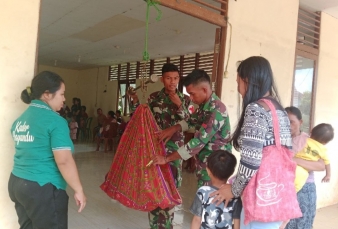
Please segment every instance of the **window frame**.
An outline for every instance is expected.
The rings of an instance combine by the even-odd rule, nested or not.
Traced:
[[[315,107],[315,102],[317,90],[317,86],[318,66],[318,55],[314,54],[319,52],[311,53],[307,51],[309,51],[307,47],[304,48],[302,45],[297,44],[296,47],[294,65],[294,69],[292,85],[291,101],[291,105],[294,106],[293,102],[295,87],[295,82],[297,66],[297,56],[300,56],[314,61],[312,83],[311,102],[309,130],[313,129],[314,123],[314,119],[315,113],[314,115]]]

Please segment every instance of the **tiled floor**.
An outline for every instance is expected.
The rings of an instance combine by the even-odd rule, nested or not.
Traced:
[[[72,196],[73,190],[67,190],[70,198],[69,211],[69,229],[145,229],[149,228],[148,222],[147,213],[129,209],[113,201],[98,187],[103,183],[105,175],[109,170],[113,157],[113,153],[95,152],[95,144],[87,143],[89,144],[77,144],[75,147],[75,158],[87,198],[87,205],[82,213],[77,213],[77,207]],[[192,216],[188,211],[196,190],[196,182],[195,177],[192,173],[183,172],[183,184],[180,189],[180,193],[183,199],[183,205],[176,208],[174,223],[174,229],[189,229]],[[338,205],[334,205],[329,207],[318,210],[314,225],[314,229],[338,229]]]

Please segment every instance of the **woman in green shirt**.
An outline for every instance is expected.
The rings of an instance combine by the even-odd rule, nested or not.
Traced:
[[[86,204],[86,198],[79,177],[76,165],[72,155],[74,147],[70,138],[68,125],[65,119],[60,116],[56,111],[60,110],[65,100],[64,94],[65,90],[65,84],[60,76],[51,72],[46,71],[40,73],[33,78],[31,86],[22,91],[21,98],[24,103],[30,104],[28,108],[16,119],[12,126],[11,131],[15,146],[14,164],[12,172],[10,176],[8,187],[10,199],[15,203],[15,207],[18,217],[20,228],[26,229],[31,228],[66,229],[68,226],[68,196],[65,190],[68,183],[75,193],[74,197],[81,213]]]

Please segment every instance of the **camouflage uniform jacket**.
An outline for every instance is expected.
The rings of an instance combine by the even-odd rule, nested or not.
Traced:
[[[175,125],[180,122],[184,120],[188,120],[190,115],[188,111],[188,107],[190,104],[190,98],[177,90],[177,93],[182,103],[181,107],[178,108],[170,99],[164,88],[161,91],[155,92],[150,95],[148,99],[148,104],[159,127],[163,130]],[[173,153],[178,150],[178,148],[184,145],[184,136],[183,132],[176,132],[166,144],[165,146],[167,154]],[[170,163],[178,169],[176,179],[175,178],[177,187],[180,187],[182,178],[181,175],[181,168],[182,160],[177,160]],[[139,106],[139,102],[134,104],[130,103],[130,108],[133,112]]]
[[[232,147],[230,143],[230,126],[229,119],[226,107],[218,97],[213,93],[210,98],[206,103],[200,105],[198,109],[192,114],[187,122],[181,122],[182,130],[184,131],[190,127],[195,127],[196,132],[193,139],[192,139],[185,145],[179,148],[178,152],[183,159],[186,160],[194,155],[197,160],[197,174],[199,181],[209,181],[210,179],[206,171],[206,162],[209,155],[216,150],[227,150],[231,152]],[[199,187],[207,183],[199,182]]]

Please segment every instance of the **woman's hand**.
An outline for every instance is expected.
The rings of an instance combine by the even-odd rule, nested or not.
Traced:
[[[325,183],[330,182],[330,177],[331,176],[327,175],[322,179],[322,183]]]
[[[324,171],[325,169],[325,164],[323,160],[321,159],[320,159],[317,161],[309,161],[304,159],[296,158],[294,156],[293,161],[295,161],[297,165],[302,167],[308,171]]]
[[[85,207],[86,203],[86,197],[83,191],[79,191],[81,192],[75,192],[74,197],[75,201],[77,205],[78,206],[79,206],[78,212],[80,213]]]
[[[211,193],[210,197],[214,197],[213,201],[211,202],[213,203],[217,205],[218,205],[224,201],[225,201],[225,206],[227,206],[230,200],[234,198],[234,196],[231,190],[232,189],[232,185],[228,184],[223,184],[220,189],[212,193]]]

